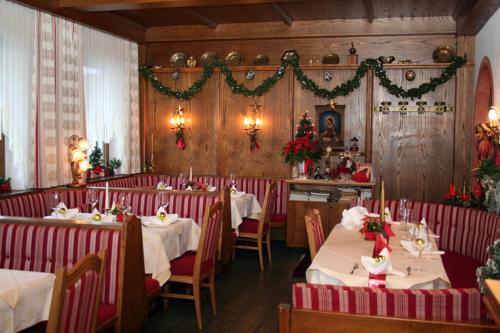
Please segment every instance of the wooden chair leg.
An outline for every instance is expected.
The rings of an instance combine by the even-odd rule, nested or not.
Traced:
[[[163,304],[164,310],[167,310],[168,306],[168,297],[165,296],[163,299]],[[168,294],[169,290],[169,283],[166,283],[164,287],[163,288],[163,292],[166,296]]]
[[[217,315],[216,302],[215,281],[215,272],[213,272],[209,277],[209,285],[211,302],[213,315]]]
[[[260,270],[263,271],[264,271],[263,256],[263,246],[262,239],[259,239],[258,242],[258,250],[259,260]]]
[[[267,251],[269,263],[272,263],[271,245],[270,231],[270,229],[266,237],[267,249]]]
[[[197,284],[193,284],[193,291],[195,307],[195,312],[196,316],[197,326],[199,330],[202,330],[202,326],[201,307],[201,303],[200,286],[198,282]]]

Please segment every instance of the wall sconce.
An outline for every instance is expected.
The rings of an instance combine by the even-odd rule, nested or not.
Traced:
[[[171,128],[174,132],[176,137],[176,144],[179,149],[184,150],[186,147],[185,139],[184,138],[185,120],[183,112],[185,110],[179,105],[177,109],[175,111],[173,116],[171,117],[170,122]]]
[[[259,130],[262,123],[258,115],[261,106],[255,102],[254,104],[250,105],[252,108],[253,117],[248,115],[244,116],[244,129],[250,140],[250,150],[253,151],[260,148],[257,139]]]
[[[87,140],[76,135],[72,135],[70,138],[69,151],[69,155],[71,166],[71,171],[73,180],[71,186],[84,186],[84,183],[80,183],[80,179],[82,178],[82,173],[86,171],[90,168],[90,164],[87,159],[87,155],[86,153],[90,146]]]

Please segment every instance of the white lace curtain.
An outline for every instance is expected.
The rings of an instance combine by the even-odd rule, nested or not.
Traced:
[[[11,184],[14,189],[21,189],[33,187],[35,180],[35,118],[33,80],[35,76],[36,64],[35,58],[36,32],[36,11],[2,0],[0,0],[0,130],[5,135],[6,145],[6,175],[11,178]]]
[[[85,82],[85,97],[87,138],[90,143],[102,142],[111,144],[109,154],[111,158],[118,158],[122,160],[121,172],[126,173],[140,172],[140,160],[138,86],[138,48],[137,44],[92,29],[84,28],[83,33],[83,39]]]

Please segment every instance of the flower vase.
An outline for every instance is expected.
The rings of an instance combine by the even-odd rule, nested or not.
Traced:
[[[305,173],[305,161],[302,161],[297,164],[297,169],[298,179],[307,179],[307,175]]]

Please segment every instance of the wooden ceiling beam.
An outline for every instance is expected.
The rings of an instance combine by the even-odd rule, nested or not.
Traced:
[[[457,35],[476,35],[486,23],[489,19],[496,11],[500,5],[500,0],[474,0],[472,5],[462,9],[462,13],[458,16],[456,20],[457,29]]]
[[[291,26],[293,22],[293,20],[277,3],[273,2],[269,4],[270,5],[275,13],[277,14],[286,25]]]
[[[366,16],[368,23],[372,23],[374,19],[374,12],[372,0],[363,0],[363,4]]]
[[[217,22],[216,22],[210,18],[196,10],[191,8],[183,8],[184,11],[189,15],[201,21],[203,24],[212,29],[216,29],[217,25]]]
[[[304,0],[161,0],[163,1],[157,0],[60,0],[60,7],[67,8],[73,8],[87,12],[116,11],[132,10],[154,8],[172,8],[189,7],[210,6],[233,5],[255,4],[295,2],[302,1]]]
[[[65,8],[59,8],[59,0],[49,0],[45,1],[31,0],[16,0],[15,2],[19,4],[50,13],[56,16],[62,17],[106,32],[139,43],[144,43],[147,28],[122,16],[115,13],[85,13]]]

